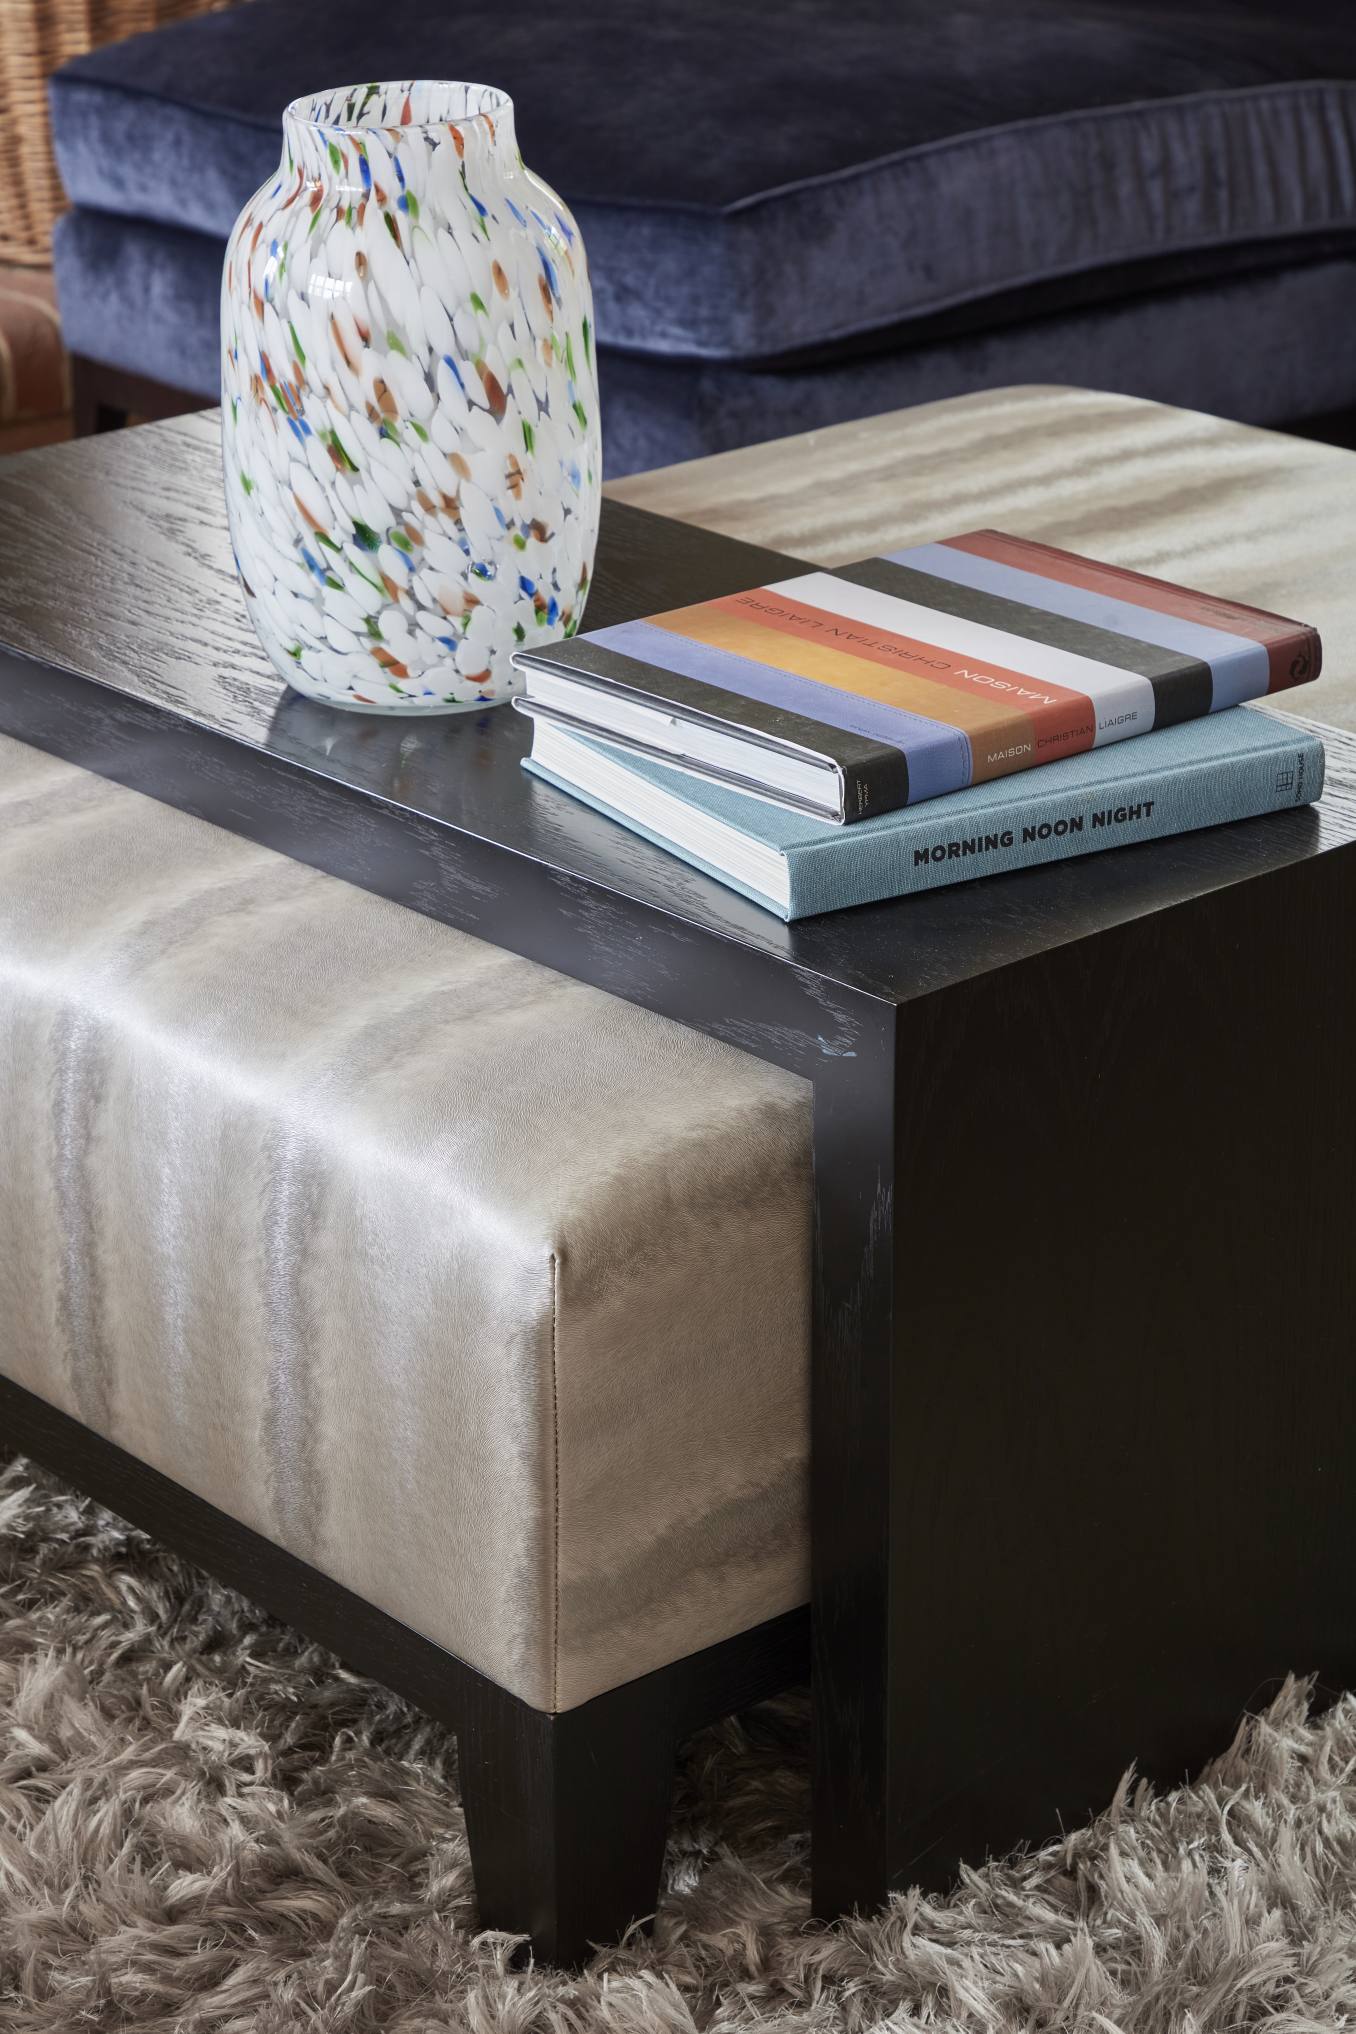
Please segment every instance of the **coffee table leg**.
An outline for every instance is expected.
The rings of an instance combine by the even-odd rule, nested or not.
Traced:
[[[851,1056],[826,1060],[814,1083],[815,1273],[812,1384],[812,1600],[815,1751],[812,1863],[814,1908],[824,1918],[881,1904],[892,1881],[891,1654],[897,1640],[890,1613],[891,1490],[897,1485],[894,1432],[895,1198],[895,1012],[883,1008],[874,1037],[864,1027]]]

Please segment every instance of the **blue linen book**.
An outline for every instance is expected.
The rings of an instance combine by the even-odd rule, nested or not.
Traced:
[[[1260,711],[1239,707],[1145,735],[1122,747],[1099,749],[1052,763],[1023,777],[998,780],[843,827],[742,793],[543,720],[534,721],[533,751],[523,766],[788,920],[1139,841],[1195,830],[1312,802],[1322,793],[1325,752],[1317,735]]]

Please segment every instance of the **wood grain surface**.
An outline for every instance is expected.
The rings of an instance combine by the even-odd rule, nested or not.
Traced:
[[[853,422],[623,479],[608,490],[614,498],[830,565],[990,525],[1311,621],[1325,639],[1325,675],[1304,693],[1304,712],[1356,731],[1356,458],[1352,452],[1129,397],[1076,389],[1026,387],[981,393]]]

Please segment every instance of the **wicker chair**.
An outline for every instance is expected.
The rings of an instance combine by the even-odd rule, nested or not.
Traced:
[[[95,47],[191,15],[212,11],[225,0],[6,0],[0,11],[0,172],[8,195],[0,223],[0,262],[30,266],[49,265],[52,226],[66,203],[50,144],[46,88],[48,76],[67,59]]]

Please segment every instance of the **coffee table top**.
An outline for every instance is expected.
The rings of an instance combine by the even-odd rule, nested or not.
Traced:
[[[221,495],[215,412],[13,457],[0,465],[0,729],[280,845],[260,802],[287,800],[289,780],[343,787],[356,831],[340,861],[304,856],[352,876],[363,836],[400,821],[412,842],[436,841],[448,882],[404,900],[523,951],[536,947],[506,931],[484,872],[533,864],[574,924],[619,953],[659,925],[698,954],[709,940],[791,968],[804,986],[895,1005],[1036,952],[1356,840],[1356,737],[1328,728],[1329,787],[1321,806],[787,925],[520,769],[529,728],[513,711],[409,722],[338,713],[286,692],[257,646],[232,572]],[[639,477],[611,489],[588,620],[594,625],[757,582],[787,563],[751,547],[743,552],[640,511],[662,508],[754,543],[773,540],[800,556],[830,562],[988,522],[1296,612],[1323,628],[1329,669],[1303,705],[1356,729],[1356,670],[1341,607],[1356,608],[1338,549],[1356,491],[1356,455],[1079,391],[1013,391],[925,408]],[[199,732],[194,782],[158,759],[162,729],[185,751],[185,722]],[[559,938],[542,950],[570,966]],[[385,872],[371,886],[402,895]]]

